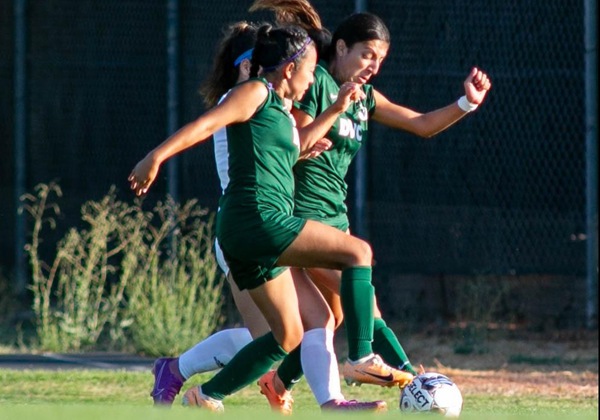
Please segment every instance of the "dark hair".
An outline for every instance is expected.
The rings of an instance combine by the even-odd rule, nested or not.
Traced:
[[[257,35],[257,39],[252,57],[252,65],[250,75],[253,77],[257,76],[259,67],[262,67],[264,73],[268,73],[274,70],[283,64],[290,62],[299,63],[305,55],[307,48],[312,41],[305,30],[297,26],[292,25],[279,28],[274,28],[268,24],[260,27]]]
[[[262,10],[271,10],[275,15],[275,20],[278,25],[296,25],[301,27],[306,30],[314,42],[317,50],[318,57],[326,57],[329,50],[329,46],[331,41],[331,34],[327,29],[322,26],[321,20],[317,12],[307,0],[255,0],[249,10],[251,12]]]
[[[211,107],[217,104],[222,95],[224,94],[236,84],[239,76],[239,65],[235,65],[235,61],[241,55],[254,47],[258,31],[258,25],[246,22],[237,22],[226,27],[224,31],[224,35],[218,46],[212,69],[210,73],[201,84],[199,91],[207,107]]]
[[[323,58],[326,59],[330,50],[332,35],[328,29],[324,28],[319,29],[314,28],[310,29],[307,29],[308,35],[314,40],[317,51],[317,54],[319,59]]]
[[[346,44],[349,49],[357,43],[374,40],[380,40],[389,44],[391,39],[389,31],[382,19],[375,15],[370,13],[363,12],[351,15],[342,21],[333,34],[331,41],[330,58],[335,54],[335,45],[338,40],[343,40]]]

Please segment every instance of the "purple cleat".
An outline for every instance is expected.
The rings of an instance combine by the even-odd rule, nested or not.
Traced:
[[[322,411],[360,411],[383,412],[387,411],[387,405],[385,401],[362,402],[354,400],[332,400],[327,402],[321,406]]]
[[[160,358],[155,361],[152,371],[155,378],[155,380],[153,389],[150,395],[153,397],[154,405],[171,406],[173,403],[176,396],[181,389],[184,381],[180,374],[171,372],[170,365],[178,360],[175,358]]]

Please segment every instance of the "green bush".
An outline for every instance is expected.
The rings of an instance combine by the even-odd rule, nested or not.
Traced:
[[[140,352],[152,355],[180,352],[217,328],[221,321],[221,290],[224,279],[219,275],[211,248],[213,233],[213,215],[198,206],[194,199],[181,207],[169,199],[157,205],[152,212],[144,212],[137,201],[133,206],[118,200],[113,187],[102,200],[86,202],[81,209],[82,220],[86,228],[69,230],[63,239],[58,242],[54,261],[49,265],[40,259],[39,250],[43,225],[55,226],[54,217],[61,213],[57,204],[49,202],[52,195],[61,196],[62,192],[58,184],[38,184],[35,195],[23,195],[24,208],[33,218],[32,240],[27,246],[32,272],[33,310],[36,316],[36,332],[40,350],[60,352],[100,349],[102,336],[106,338],[106,348],[113,350],[126,350],[133,348]]]
[[[224,320],[221,314],[223,277],[217,274],[218,270],[212,250],[212,234],[213,218],[203,219],[205,213],[196,207],[194,200],[181,207],[169,200],[165,203],[160,203],[154,209],[159,218],[158,230],[148,224],[148,229],[143,229],[130,241],[123,264],[123,275],[127,277],[128,315],[134,326],[131,330],[135,349],[139,352],[154,356],[179,354],[214,331]],[[168,250],[165,256],[161,255],[161,250]]]

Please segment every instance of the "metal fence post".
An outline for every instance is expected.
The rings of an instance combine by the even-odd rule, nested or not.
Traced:
[[[598,258],[598,195],[597,191],[598,185],[597,171],[598,167],[597,131],[597,39],[596,0],[585,0],[584,10],[585,38],[585,80],[586,130],[586,227],[587,233],[586,252],[587,270],[586,293],[586,326],[591,329],[595,328],[597,321]]]
[[[366,209],[367,197],[367,191],[368,163],[366,146],[360,148],[356,156],[355,167],[355,193],[354,214],[352,226],[352,233],[363,238],[368,238],[368,229]],[[367,9],[367,0],[355,0],[355,13],[365,12]]]
[[[24,248],[26,243],[26,223],[25,214],[20,214],[18,210],[20,206],[20,198],[26,191],[26,153],[27,131],[27,64],[26,47],[27,43],[26,36],[27,31],[26,10],[27,0],[14,0],[15,36],[14,85],[14,128],[15,170],[14,190],[15,216],[15,277],[14,290],[15,294],[20,296],[24,295],[27,285],[27,262]]]
[[[179,128],[179,104],[180,100],[179,83],[179,61],[180,57],[179,38],[180,27],[179,4],[179,0],[167,0],[167,106],[167,136],[173,134]],[[176,156],[171,158],[167,164],[168,181],[167,188],[168,194],[177,202],[179,199],[179,158]]]

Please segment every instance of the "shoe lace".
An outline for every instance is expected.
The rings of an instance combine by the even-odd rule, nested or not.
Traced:
[[[372,360],[374,365],[378,367],[380,367],[391,372],[392,371],[390,367],[386,364],[384,363],[382,359],[379,355],[375,355]]]

